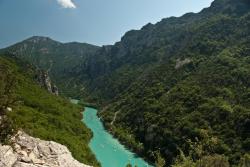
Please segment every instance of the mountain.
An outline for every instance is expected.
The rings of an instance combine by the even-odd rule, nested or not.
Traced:
[[[39,84],[37,77],[39,74],[34,66],[22,60],[11,55],[0,55],[0,141],[0,145],[5,144],[14,144],[9,142],[9,137],[15,134],[17,130],[22,130],[33,136],[44,140],[55,141],[68,147],[74,158],[84,163],[95,166],[99,166],[99,164],[92,153],[88,145],[92,136],[91,132],[81,121],[81,112],[82,108],[79,106],[71,104],[68,100],[50,93]],[[22,138],[24,146],[26,145],[31,141],[25,141],[25,138]],[[7,156],[4,153],[2,157]],[[4,146],[0,148],[4,149]]]
[[[192,163],[204,161],[208,159],[220,159],[217,155],[223,155],[222,159],[233,165],[239,164],[241,157],[250,152],[250,91],[249,87],[250,75],[250,4],[248,0],[215,0],[209,8],[204,9],[198,13],[188,13],[180,17],[173,17],[167,18],[155,24],[147,24],[140,30],[133,30],[126,33],[121,40],[114,45],[105,46],[98,48],[88,56],[78,59],[79,63],[72,65],[60,75],[62,79],[57,81],[59,85],[70,79],[74,86],[74,91],[65,94],[80,97],[85,101],[98,103],[101,109],[99,115],[104,122],[106,128],[127,146],[153,162],[158,154],[166,160],[168,166],[178,162],[183,156]],[[57,47],[51,47],[53,51]],[[67,90],[61,86],[63,91]],[[47,59],[43,60],[48,63]]]
[[[133,30],[128,32],[123,36],[121,41],[116,43],[114,46],[105,46],[99,49],[94,56],[89,57],[84,64],[75,67],[70,75],[74,75],[74,78],[79,78],[86,84],[85,89],[93,95],[99,97],[101,96],[104,101],[109,101],[126,90],[135,79],[151,70],[153,67],[164,63],[175,56],[181,58],[189,54],[194,54],[209,55],[218,53],[222,48],[233,44],[233,35],[241,36],[235,32],[238,28],[242,30],[240,23],[236,24],[239,18],[249,12],[249,2],[245,0],[235,1],[230,0],[222,1],[217,1],[213,2],[211,7],[203,10],[199,13],[189,13],[179,18],[173,17],[165,19],[154,25],[150,24],[145,25],[141,30]],[[246,30],[248,25],[243,24]],[[229,39],[224,42],[224,38]],[[232,33],[232,37],[228,36]]]
[[[2,53],[6,53],[14,55],[19,57],[19,58],[29,62],[35,66],[47,72],[54,83],[58,86],[61,93],[66,96],[71,96],[71,90],[74,91],[75,84],[71,82],[71,79],[67,77],[64,77],[65,72],[67,72],[73,67],[79,65],[88,57],[89,57],[98,50],[98,46],[82,43],[73,42],[69,43],[61,43],[53,40],[47,37],[34,36],[21,42],[14,45],[1,50]],[[76,92],[78,92],[80,88],[76,88]]]
[[[223,155],[228,158],[230,165],[238,164],[241,158],[250,151],[249,142],[250,133],[249,129],[250,111],[249,90],[250,80],[250,28],[250,5],[248,0],[215,0],[210,7],[196,14],[190,12],[179,18],[174,17],[165,19],[154,25],[149,23],[140,30],[129,31],[121,40],[113,46],[102,47],[95,55],[91,57],[77,75],[86,83],[86,90],[101,101],[102,106],[105,106],[100,114],[107,128],[124,143],[132,149],[153,161],[155,160],[154,152],[159,151],[168,164],[173,164],[178,156],[182,153],[195,161],[207,156]]]

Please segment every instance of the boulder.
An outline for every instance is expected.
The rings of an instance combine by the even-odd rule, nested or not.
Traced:
[[[15,154],[11,146],[4,146],[0,145],[0,167],[12,167],[13,165],[17,160],[17,154]]]
[[[11,142],[13,147],[6,145],[0,145],[0,167],[91,167],[81,163],[73,158],[69,150],[64,146],[58,143],[51,141],[47,141],[41,140],[37,138],[34,138],[21,131],[19,131],[16,135],[12,137]]]

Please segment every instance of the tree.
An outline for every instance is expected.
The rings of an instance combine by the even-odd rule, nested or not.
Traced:
[[[239,166],[240,167],[249,167],[250,165],[250,154],[245,154],[241,159]]]
[[[172,167],[228,167],[230,166],[228,161],[226,157],[222,155],[213,155],[205,156],[195,162],[190,156],[186,157],[182,152],[181,154],[177,159]],[[246,166],[239,166],[242,167],[248,167]]]
[[[201,161],[197,161],[197,165],[195,166],[200,167],[228,167],[230,166],[228,161],[226,157],[222,155],[211,155],[213,156],[208,156],[202,157]]]
[[[17,83],[17,80],[15,76],[6,66],[2,65],[0,65],[0,143],[5,143],[10,135],[14,132],[11,120],[8,119],[7,114],[6,116],[8,107],[12,107],[16,102],[17,101],[15,95],[14,91]]]
[[[176,158],[174,165],[170,166],[173,167],[196,167],[195,164],[195,163],[190,156],[188,157],[185,156],[183,152],[184,151],[179,150],[180,152],[179,156]]]
[[[15,95],[14,91],[17,84],[17,80],[15,75],[6,67],[4,65],[0,65],[0,116],[6,115],[6,111],[7,107],[13,106],[17,101]]]
[[[166,163],[164,158],[161,156],[160,151],[156,151],[154,155],[155,155],[156,161],[155,165],[156,163],[156,167],[164,167]]]

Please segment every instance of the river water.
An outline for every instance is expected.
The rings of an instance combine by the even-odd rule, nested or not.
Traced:
[[[105,130],[102,123],[99,119],[97,115],[97,110],[93,108],[86,107],[84,112],[83,113],[83,120],[82,120],[92,131],[94,136],[93,137],[89,145],[92,151],[95,155],[98,161],[101,163],[102,167],[125,167],[129,163],[133,165],[133,167],[137,164],[137,167],[153,167],[150,165],[141,158],[140,158],[130,151],[125,148],[117,139],[113,138],[113,136]]]

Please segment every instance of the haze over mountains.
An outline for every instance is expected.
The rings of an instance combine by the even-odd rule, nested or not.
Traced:
[[[45,37],[33,37],[17,44],[1,50],[2,53],[10,54],[29,62],[35,66],[47,71],[60,90],[61,94],[67,97],[82,98],[85,102],[96,103],[102,110],[99,114],[103,120],[106,128],[130,148],[151,161],[155,161],[154,153],[158,151],[168,164],[174,164],[177,158],[181,153],[195,161],[211,155],[215,160],[217,154],[225,156],[231,165],[239,164],[241,157],[250,152],[250,56],[250,2],[246,0],[215,0],[210,7],[203,10],[198,14],[190,13],[178,18],[174,17],[164,19],[156,24],[147,24],[140,30],[133,30],[126,33],[121,40],[114,45],[99,47],[87,44],[75,43],[60,43]]]

